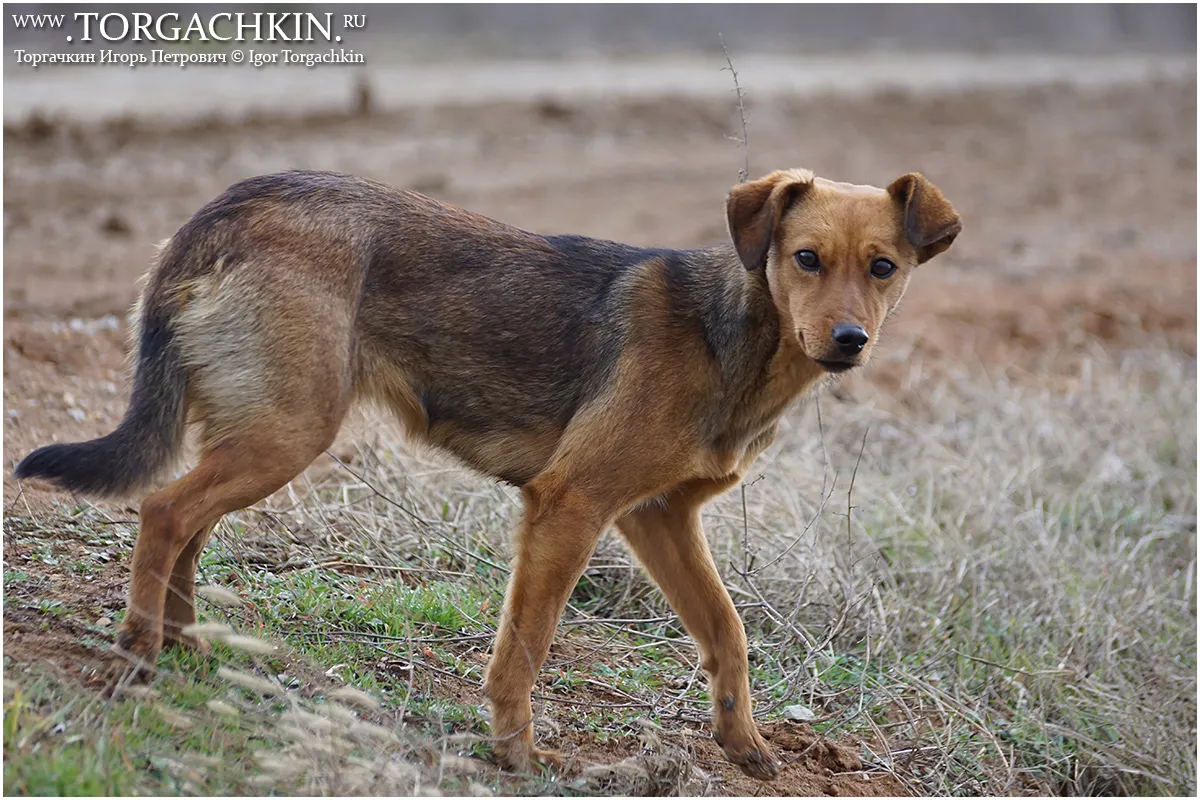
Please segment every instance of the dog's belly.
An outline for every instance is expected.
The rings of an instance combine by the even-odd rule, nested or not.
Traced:
[[[443,367],[441,375],[431,376],[428,365],[419,376],[376,349],[362,346],[359,351],[359,367],[355,388],[360,399],[374,402],[393,411],[409,437],[450,453],[477,471],[521,487],[543,470],[555,453],[575,402],[561,391],[496,379],[494,373],[490,376],[455,374]]]
[[[451,422],[442,422],[430,427],[427,436],[430,443],[453,454],[470,466],[479,471],[516,486],[522,486],[540,473],[549,462],[561,437],[561,431],[538,430],[534,429],[474,431]]]

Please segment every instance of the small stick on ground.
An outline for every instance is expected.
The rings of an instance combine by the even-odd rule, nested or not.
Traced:
[[[846,514],[847,522],[847,538],[849,546],[853,547],[852,522],[852,495],[857,474],[861,461],[870,427],[869,424],[864,430],[862,441],[860,447],[852,473],[849,487],[847,493],[847,510]]]
[[[737,100],[737,106],[741,123],[741,136],[731,136],[727,137],[739,143],[743,149],[744,159],[744,166],[739,172],[739,183],[745,182],[750,174],[749,163],[748,134],[748,125],[744,102],[745,93],[740,84],[738,74],[733,64],[728,50],[724,44],[723,39],[719,33],[718,38],[727,62],[727,66],[721,69],[730,71],[733,78]]]

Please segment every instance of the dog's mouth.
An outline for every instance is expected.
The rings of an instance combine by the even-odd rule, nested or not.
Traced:
[[[837,374],[845,372],[859,365],[859,361],[845,361],[831,360],[813,359],[823,369],[828,372]]]
[[[837,374],[846,372],[862,364],[864,360],[860,354],[848,360],[842,359],[817,358],[808,353],[803,331],[797,329],[796,333],[801,347],[805,354],[828,373]]]

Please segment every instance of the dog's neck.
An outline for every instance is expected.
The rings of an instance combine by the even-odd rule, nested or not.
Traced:
[[[823,369],[804,352],[795,333],[785,328],[784,320],[772,295],[765,272],[745,271],[745,290],[748,302],[755,310],[750,319],[752,326],[756,320],[759,331],[770,331],[772,345],[769,351],[764,350],[754,364],[757,373],[756,380],[747,385],[741,406],[748,418],[762,419],[765,424],[773,423],[794,400],[815,386],[825,374]],[[755,331],[746,331],[748,337],[755,336]]]
[[[715,304],[705,320],[707,338],[722,345],[713,349],[720,368],[723,386],[720,413],[714,416],[714,441],[718,447],[734,447],[753,438],[775,422],[795,399],[818,384],[825,373],[802,349],[794,333],[783,328],[781,316],[772,295],[764,271],[747,271],[730,245],[710,249],[711,264],[724,279],[721,293],[709,301]]]

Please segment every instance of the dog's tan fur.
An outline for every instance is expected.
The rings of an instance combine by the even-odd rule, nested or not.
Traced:
[[[698,645],[714,701],[714,735],[729,759],[757,778],[776,776],[779,764],[753,724],[744,630],[707,548],[700,522],[702,504],[736,484],[775,435],[777,420],[790,403],[833,370],[866,363],[885,318],[899,302],[914,267],[948,247],[960,229],[959,217],[937,189],[917,173],[903,176],[885,190],[824,181],[803,170],[786,170],[734,187],[726,203],[732,246],[692,251],[645,250],[575,237],[543,237],[370,181],[328,173],[291,173],[244,181],[201,210],[165,247],[139,302],[137,370],[130,412],[115,433],[90,443],[44,447],[23,461],[16,474],[95,494],[123,493],[145,485],[177,452],[185,421],[201,429],[202,455],[194,470],[143,501],[127,615],[117,642],[122,651],[149,663],[166,640],[190,644],[180,632],[192,621],[195,564],[216,521],[282,488],[331,443],[351,403],[365,399],[392,409],[409,435],[452,452],[477,469],[521,486],[527,508],[515,540],[516,560],[486,685],[499,760],[517,770],[557,757],[534,746],[530,695],[562,611],[603,530],[614,523],[668,598]],[[871,338],[861,352],[846,359],[830,331],[841,323],[860,325]],[[820,270],[800,270],[792,257],[803,249],[820,254]],[[899,267],[889,278],[871,276],[871,264],[883,256]]]

